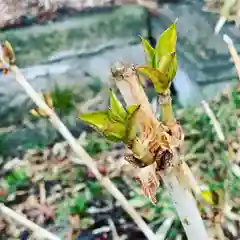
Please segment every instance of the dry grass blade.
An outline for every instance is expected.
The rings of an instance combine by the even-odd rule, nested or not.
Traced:
[[[226,21],[226,18],[222,16],[221,16],[218,21],[215,27],[215,31],[214,29],[215,34],[219,34],[224,25]]]
[[[201,100],[201,105],[202,105],[206,113],[209,117],[211,120],[218,137],[220,141],[224,142],[225,140],[225,139],[221,126],[219,122],[215,116],[208,103],[204,100],[202,102]]]
[[[232,40],[228,35],[224,35],[223,38],[223,40],[227,43],[229,50],[230,53],[233,61],[235,65],[239,79],[240,79],[240,59],[236,50],[236,48],[235,48]]]

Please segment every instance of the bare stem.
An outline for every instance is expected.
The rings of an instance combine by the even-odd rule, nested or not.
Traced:
[[[5,204],[0,203],[0,212],[3,214],[8,216],[14,220],[30,229],[35,233],[37,233],[36,236],[39,239],[48,238],[46,239],[53,240],[59,240],[61,239],[57,236],[42,228],[36,224],[32,222],[23,216],[17,213],[4,205]]]
[[[214,31],[215,34],[218,35],[223,27],[226,21],[226,18],[223,16],[221,16],[216,24]]]
[[[171,171],[161,172],[161,177],[170,195],[179,217],[185,230],[187,236],[189,240],[205,240],[209,239],[207,233],[196,204],[195,200],[192,195],[185,186],[182,182],[179,173],[181,166],[177,167],[177,166]],[[145,120],[148,121],[149,118],[153,123],[157,121],[154,116],[149,103],[146,95],[142,87],[139,83],[137,74],[132,67],[128,64],[118,63],[112,67],[112,71],[115,82],[123,97],[127,105],[140,104],[145,112]]]
[[[17,82],[22,86],[25,91],[35,103],[38,107],[45,111],[48,115],[50,120],[54,126],[61,134],[67,141],[72,149],[74,151],[78,158],[73,158],[74,162],[78,164],[85,164],[91,171],[96,177],[100,184],[105,187],[108,191],[110,193],[116,198],[124,209],[132,218],[147,238],[151,240],[155,239],[155,235],[134,208],[130,205],[125,197],[111,181],[108,177],[103,177],[97,168],[94,161],[78,143],[76,140],[56,114],[53,110],[48,107],[46,103],[42,100],[40,96],[32,87],[26,80],[17,66],[12,66],[10,69],[14,74]]]

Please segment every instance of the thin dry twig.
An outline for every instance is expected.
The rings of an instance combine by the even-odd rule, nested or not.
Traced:
[[[40,195],[40,204],[44,204],[46,201],[46,193],[45,184],[44,183],[40,183],[39,185]]]
[[[226,21],[226,18],[223,16],[221,16],[218,21],[215,27],[214,33],[217,35],[219,34],[224,25]]]
[[[44,229],[39,226],[26,218],[23,216],[17,213],[6,206],[2,203],[0,203],[0,212],[3,214],[8,216],[14,220],[32,230],[33,232],[37,233],[36,237],[40,239],[46,238],[50,240],[60,240],[60,238],[59,237]]]
[[[201,105],[202,105],[206,113],[209,117],[212,122],[213,125],[218,137],[220,141],[224,142],[225,141],[225,137],[222,130],[221,126],[215,115],[209,105],[204,99],[202,102],[201,100]]]

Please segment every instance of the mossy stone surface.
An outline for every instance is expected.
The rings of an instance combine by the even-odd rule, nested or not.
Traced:
[[[41,63],[58,58],[61,56],[67,56],[76,52],[94,49],[107,43],[123,43],[130,40],[138,39],[138,34],[145,35],[146,29],[147,10],[139,5],[124,5],[117,7],[113,7],[105,11],[98,11],[81,14],[77,14],[71,17],[60,19],[57,21],[50,21],[42,25],[35,25],[27,27],[7,30],[0,33],[0,41],[7,40],[11,42],[15,49],[18,63],[22,67],[24,67]]]

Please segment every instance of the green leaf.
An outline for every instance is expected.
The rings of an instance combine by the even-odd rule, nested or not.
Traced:
[[[88,187],[92,194],[94,195],[98,195],[102,192],[102,188],[101,185],[95,182],[91,181],[88,182]]]
[[[147,40],[140,36],[144,50],[146,57],[147,64],[152,67],[154,67],[153,64],[153,59],[155,54],[155,50],[150,44]]]
[[[78,118],[87,123],[96,129],[96,130],[101,132],[107,129],[109,123],[109,119],[108,112],[102,111],[98,111],[96,112],[86,113],[79,116],[80,117]]]
[[[111,120],[119,122],[123,122],[123,124],[126,116],[126,113],[121,103],[117,98],[111,88],[110,91],[110,107],[108,113]]]
[[[173,23],[171,26],[162,33],[157,43],[155,50],[156,57],[155,62],[156,60],[156,65],[157,67],[161,58],[162,57],[172,53],[175,53],[176,51],[176,44],[177,36],[176,27],[176,23]]]
[[[75,199],[74,203],[70,206],[69,211],[72,215],[80,215],[84,214],[87,206],[87,201],[84,196],[82,196],[80,197],[76,199]]]
[[[129,105],[131,106],[127,106],[126,109],[128,114],[133,114],[139,107],[139,105]]]
[[[166,75],[167,75],[169,82],[172,82],[176,74],[177,70],[177,57],[175,51],[174,53],[170,53],[161,57],[160,58],[159,63],[157,68],[158,70]]]
[[[177,60],[177,56],[175,53],[171,64],[168,71],[167,75],[170,82],[172,82],[175,76],[176,76],[178,65]]]
[[[79,117],[82,121],[83,121],[91,125],[97,131],[104,135],[104,137],[111,141],[118,142],[123,140],[125,136],[125,124],[120,122],[114,122],[110,121],[109,117],[108,112],[100,111],[96,112],[89,113],[83,114]]]
[[[144,74],[153,82],[155,89],[158,93],[163,93],[167,91],[170,85],[171,81],[170,82],[166,74],[163,73],[156,69],[146,66],[139,66],[137,69]]]
[[[136,137],[138,128],[137,129],[136,119],[137,113],[140,108],[140,105],[135,105],[133,106],[128,106],[127,108],[127,112],[128,110],[129,114],[126,120],[126,124],[125,137],[124,142],[127,143],[132,140]]]
[[[110,123],[108,127],[104,132],[103,130],[103,135],[109,140],[114,142],[118,142],[123,141],[123,140],[125,137],[126,127],[124,123],[120,123],[114,122],[116,123]]]
[[[26,182],[28,178],[25,170],[19,169],[18,169],[13,172],[9,173],[5,178],[6,181],[8,185],[14,186],[13,185],[17,187],[20,186],[24,185]]]
[[[81,211],[81,213],[85,211],[86,207],[86,199],[79,199],[81,198],[77,199],[75,203],[79,211],[80,213]]]

